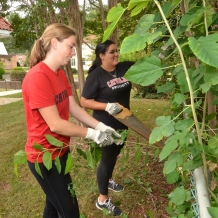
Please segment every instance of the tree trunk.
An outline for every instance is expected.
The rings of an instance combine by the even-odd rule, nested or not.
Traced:
[[[103,5],[102,0],[98,0],[99,2],[100,13],[102,24],[103,32],[106,28],[106,24],[105,19],[104,9]]]
[[[118,40],[118,29],[116,28],[113,33],[110,37],[110,41],[111,40],[117,44]],[[108,11],[113,7],[117,5],[118,1],[119,0],[108,0]]]
[[[78,0],[73,0],[71,6],[72,17],[73,22],[73,26],[76,28],[77,32],[77,40],[76,49],[78,65],[78,79],[79,89],[80,95],[81,95],[84,85],[85,80],[84,75],[83,65],[82,56],[82,52],[83,34],[83,26],[81,25],[82,23],[80,18],[80,14]],[[84,17],[83,19],[85,19]]]

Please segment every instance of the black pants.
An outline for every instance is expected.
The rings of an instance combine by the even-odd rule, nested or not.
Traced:
[[[99,191],[99,193],[103,195],[107,195],[108,193],[108,182],[111,177],[112,179],[112,174],[116,163],[117,157],[120,153],[120,152],[124,145],[125,144],[121,145],[111,144],[113,145],[107,146],[102,148],[102,156],[97,171],[97,180]]]
[[[43,218],[80,218],[78,204],[76,196],[73,197],[68,189],[68,185],[71,184],[72,189],[72,181],[71,177],[69,173],[65,175],[64,174],[66,163],[67,157],[69,152],[67,152],[60,158],[60,162],[62,167],[61,173],[59,174],[53,161],[52,165],[52,169],[48,171],[45,166],[41,163],[39,164],[43,177],[43,178],[36,172],[34,163],[28,162],[28,166],[40,185],[44,192],[46,196],[46,204],[44,210]]]

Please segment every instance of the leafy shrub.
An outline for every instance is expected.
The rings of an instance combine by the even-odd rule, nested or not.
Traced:
[[[132,97],[136,98],[140,98],[153,99],[158,99],[167,98],[167,95],[162,93],[157,93],[157,91],[155,85],[156,84],[154,84],[147,86],[142,86],[138,84],[134,84],[133,82],[133,90],[135,91],[135,95]]]
[[[75,74],[77,74],[77,69],[75,68],[70,68],[72,69],[72,73]]]
[[[23,80],[24,76],[25,78],[26,72],[22,67],[16,67],[14,68],[13,68],[10,74],[10,78],[13,80]]]
[[[4,69],[5,68],[0,67],[0,79],[2,79],[2,75],[6,73]]]

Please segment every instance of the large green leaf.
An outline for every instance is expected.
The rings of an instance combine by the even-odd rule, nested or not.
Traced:
[[[163,160],[170,155],[172,151],[176,149],[178,146],[178,141],[176,140],[174,141],[170,141],[169,143],[165,143],[165,145],[161,152],[159,156],[161,162]]]
[[[99,147],[93,147],[95,148],[91,148],[91,153],[95,163],[96,166],[97,164],[100,160],[102,155],[102,149]]]
[[[189,37],[188,42],[189,45],[191,49],[198,59],[199,59],[205,63],[214,67],[218,68],[218,42],[217,44],[218,38],[218,34],[214,34],[206,37],[200,37],[198,40],[193,37]]]
[[[187,200],[189,199],[188,195],[189,197],[188,191],[183,187],[185,186],[180,186],[182,187],[176,187],[178,188],[174,189],[174,191],[169,194],[169,197],[172,202],[176,205],[182,205],[186,199]],[[188,199],[187,198],[188,196]]]
[[[157,93],[161,93],[162,92],[166,93],[170,93],[174,90],[175,86],[175,83],[171,81],[170,82],[168,81],[167,80],[166,84],[163,85],[158,87],[157,89]]]
[[[143,0],[142,2],[138,1],[138,3],[131,12],[131,17],[132,17],[138,14],[144,9],[147,7],[148,3],[150,0]]]
[[[168,16],[171,16],[171,12],[175,9],[182,0],[173,0],[171,1],[167,1],[162,7],[163,12],[167,19]],[[160,13],[159,11],[155,16],[155,22],[160,22],[162,18],[161,14]]]
[[[13,160],[14,164],[18,164],[18,165],[22,164],[26,164],[27,162],[27,157],[26,153],[22,150],[18,151],[18,152],[14,154],[14,156]]]
[[[120,53],[121,54],[129,53],[142,50],[143,49],[146,47],[145,37],[143,36],[138,35],[134,34],[134,35],[127,36],[123,41],[121,46]],[[147,34],[149,34],[148,32]],[[135,46],[132,46],[133,45]]]
[[[152,44],[155,39],[162,35],[162,33],[161,31],[157,31],[153,33],[146,32],[143,36],[141,35],[134,34],[127,37],[123,40],[120,51],[120,54],[130,53],[132,52],[139,51],[145,48],[146,46],[146,42],[148,45]],[[135,44],[134,45],[134,46],[131,45]]]
[[[168,160],[175,160],[176,162],[177,167],[182,165],[184,161],[183,154],[180,154],[180,151],[175,151],[177,152],[173,152],[168,158]]]
[[[32,147],[37,150],[42,151],[44,150],[44,147],[41,145],[35,142],[33,146]]]
[[[183,26],[188,26],[187,31],[189,31],[191,27],[195,24],[195,25],[199,23],[199,21],[203,18],[205,10],[205,8],[203,7],[196,7],[192,9],[189,12],[182,16],[181,21],[180,19],[180,24]]]
[[[158,79],[163,75],[163,71],[161,69],[161,63],[160,59],[154,56],[150,56],[148,57],[144,57],[138,61],[129,69],[125,75],[125,79],[126,78],[135,83],[143,86],[147,86],[154,83]]]
[[[212,86],[214,86],[218,84],[218,69],[215,68],[208,65],[206,65],[201,67],[201,71],[203,72],[204,79],[205,83],[201,84],[200,87],[201,88],[203,93],[205,93],[210,90]],[[196,73],[199,71],[195,72],[197,71],[194,72]]]
[[[84,151],[78,148],[76,150],[79,155],[80,155],[85,159],[87,159],[86,154]]]
[[[182,168],[183,171],[189,170],[193,170],[202,165],[202,160],[201,159],[199,160],[195,160],[197,161],[191,160],[187,161]]]
[[[164,163],[163,173],[166,174],[172,173],[176,168],[176,161],[174,160],[169,160]]]
[[[217,218],[218,214],[218,207],[207,207],[207,209],[209,213],[212,217],[213,218]]]
[[[145,36],[144,35],[150,28],[153,25],[154,21],[154,15],[152,14],[147,14],[143,16],[142,16],[139,21],[135,29],[134,33],[141,36]]]
[[[40,167],[39,168],[39,164],[38,161],[35,161],[35,165],[34,163],[35,167],[35,169],[38,174],[43,178]]]
[[[91,152],[88,148],[86,151],[87,160],[88,164],[91,168],[95,168],[96,164],[96,163],[93,157],[92,156]]]
[[[69,173],[72,168],[74,165],[74,161],[71,153],[68,153],[68,157],[66,163],[65,171],[64,174],[65,174]]]
[[[142,4],[140,3],[147,4],[148,4],[150,0],[130,0],[128,4],[128,10],[130,10],[134,8],[135,6],[136,8],[139,3]]]
[[[173,173],[166,174],[167,183],[170,184],[172,184],[178,181],[179,177],[179,172],[171,172]]]
[[[46,138],[49,143],[54,146],[59,147],[63,147],[63,142],[59,141],[59,140],[52,136],[47,134],[48,135],[45,135]]]
[[[194,124],[194,122],[191,118],[187,118],[189,119],[179,120],[175,125],[175,129],[177,130],[181,130],[181,131],[185,130],[189,130]]]
[[[107,21],[112,23],[108,26],[104,32],[103,41],[103,42],[107,40],[111,35],[117,26],[119,20],[125,11],[126,9],[123,8],[119,2],[116,7],[111,8],[107,16]]]
[[[175,134],[170,137],[166,140],[165,145],[161,152],[159,156],[160,160],[161,161],[165,159],[165,158],[169,156],[168,160],[171,160],[176,159],[174,160],[178,163],[177,164],[181,165],[181,163],[177,161],[180,161],[179,153],[177,152],[175,152],[171,154],[171,152],[177,148],[178,146],[178,141],[179,141],[182,136],[183,138],[183,133],[177,132],[177,134]]]
[[[174,127],[175,123],[172,121],[170,116],[161,116],[156,119],[156,123],[158,127],[155,127],[152,131],[149,138],[149,143],[153,144],[154,143],[157,141],[161,140],[164,136],[167,137],[169,137],[174,131]]]
[[[60,160],[58,156],[57,155],[54,162],[59,174],[61,173],[61,165]]]
[[[52,154],[50,152],[46,151],[46,153],[45,151],[42,158],[44,166],[49,170],[52,168]]]
[[[212,137],[208,140],[208,144],[209,148],[213,149],[217,149],[218,147],[218,135],[214,135],[216,136]]]
[[[174,97],[173,95],[173,99],[172,103],[175,103],[179,105],[183,103],[185,100],[185,95],[184,95],[180,93],[175,93]]]

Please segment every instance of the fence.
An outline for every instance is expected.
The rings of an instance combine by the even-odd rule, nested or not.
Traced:
[[[0,80],[0,87],[1,89],[5,89],[5,91],[12,89],[21,89],[22,87],[22,80],[12,80],[2,79],[4,80]],[[76,89],[80,88],[79,87],[79,85],[77,81],[74,82],[75,84]]]
[[[13,89],[21,89],[22,85],[22,80],[7,80],[3,79],[5,80],[0,80],[0,88],[5,89],[5,91]]]

